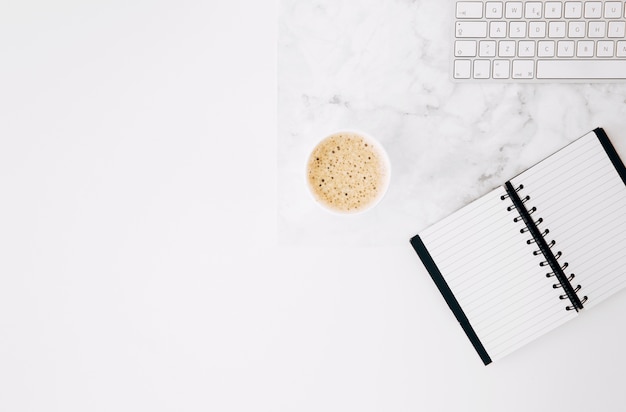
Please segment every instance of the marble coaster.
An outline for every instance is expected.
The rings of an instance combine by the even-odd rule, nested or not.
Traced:
[[[396,0],[390,1],[358,0],[280,0],[278,24],[278,54],[277,219],[279,244],[296,246],[409,246],[408,240],[416,233],[522,171],[569,142],[597,127],[626,129],[626,84],[458,84],[451,80],[450,73],[454,3],[437,0]],[[312,148],[328,133],[340,129],[361,130],[373,136],[385,147],[391,161],[392,177],[386,196],[374,209],[356,216],[339,216],[327,213],[315,204],[307,192],[305,173],[306,160]],[[615,141],[626,136],[610,136]]]

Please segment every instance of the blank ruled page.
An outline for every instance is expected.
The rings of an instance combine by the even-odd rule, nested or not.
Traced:
[[[595,134],[589,133],[542,162],[511,180],[516,185],[521,183],[525,186],[520,196],[530,195],[531,199],[527,204],[538,208],[533,217],[543,217],[540,229],[550,229],[546,241],[555,240],[554,253],[562,251],[561,263],[567,262],[566,275],[575,274],[571,283],[575,287],[580,284],[582,288],[578,293],[579,297],[588,296],[588,302],[584,304],[585,308],[591,307],[626,286],[626,187]]]
[[[445,219],[423,231],[419,235],[492,360],[498,359],[570,319],[575,317],[575,312],[564,311],[563,301],[558,300],[559,292],[551,287],[552,282],[545,277],[545,271],[539,265],[541,258],[532,254],[533,246],[525,244],[529,234],[520,234],[523,223],[512,222],[517,213],[506,209],[511,202],[500,198],[506,191],[500,187],[466,206]]]

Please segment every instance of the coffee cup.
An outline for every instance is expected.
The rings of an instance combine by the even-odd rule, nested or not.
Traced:
[[[339,130],[325,136],[312,150],[307,161],[306,174],[307,186],[315,201],[325,209],[331,212],[342,214],[358,214],[371,209],[383,198],[389,185],[391,169],[389,159],[382,145],[370,135],[359,131],[349,130]]]

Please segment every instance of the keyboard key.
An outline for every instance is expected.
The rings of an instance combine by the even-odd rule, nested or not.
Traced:
[[[533,41],[520,41],[518,44],[518,56],[521,57],[534,57],[535,55],[535,42]]]
[[[532,38],[542,38],[546,36],[546,22],[542,21],[540,22],[536,21],[533,21],[529,23],[528,31],[529,30],[528,36]]]
[[[563,41],[558,41],[557,46],[557,56],[560,57],[573,57],[574,55],[574,49],[575,45],[574,41],[566,40],[561,40]]]
[[[493,21],[491,22],[490,23],[490,28],[489,33],[490,37],[495,38],[502,38],[506,37],[507,33],[507,23],[503,21]]]
[[[477,49],[476,41],[472,40],[460,40],[455,42],[455,57],[475,57]]]
[[[587,1],[586,3],[585,1],[584,12],[584,17],[587,18],[600,18],[602,15],[602,2],[596,1]]]
[[[498,53],[499,57],[514,57],[516,52],[516,42],[514,41],[508,40],[504,40],[499,42],[498,47]]]
[[[485,41],[480,41],[479,50],[479,56],[482,57],[495,57],[496,53],[496,42],[491,40],[483,40]]]
[[[562,3],[560,2],[546,2],[544,8],[545,6],[544,13],[544,17],[548,19],[557,19],[561,18],[562,12]]]
[[[456,7],[456,18],[482,18],[483,15],[482,10],[483,2],[478,2],[460,1],[462,2],[457,2]]]
[[[512,38],[521,38],[526,37],[526,22],[522,21],[515,21],[510,23],[510,32],[509,36]]]
[[[604,12],[604,17],[607,18],[618,18],[622,17],[622,2],[614,1],[607,1],[606,3],[605,1]]]
[[[619,57],[626,57],[626,41],[618,41],[617,44],[617,49],[616,56]]]
[[[510,60],[494,60],[493,65],[493,78],[498,79],[508,79],[510,76]]]
[[[456,23],[456,37],[461,38],[482,38],[486,37],[487,33],[487,22],[462,21]]]
[[[614,55],[614,43],[615,42],[611,41],[601,40],[603,41],[598,41],[597,45],[597,49],[596,53],[598,57],[613,57]]]
[[[522,12],[523,6],[522,2],[506,2],[505,11],[505,17],[508,18],[521,18],[522,16]]]
[[[474,78],[479,79],[486,79],[490,77],[490,69],[491,61],[489,60],[475,60],[474,63]]]
[[[594,51],[594,42],[589,40],[582,40],[577,42],[577,49],[576,56],[579,57],[593,57]]]
[[[493,18],[497,19],[502,18],[503,14],[503,3],[501,2],[488,2],[486,3],[485,12],[486,18]]]
[[[566,23],[561,21],[559,22],[550,22],[549,25],[548,37],[553,38],[564,38],[566,34]]]
[[[612,38],[623,38],[625,37],[626,29],[626,22],[621,21],[619,22],[611,21],[613,22],[609,22],[608,26],[608,30],[607,37]]]
[[[565,5],[565,18],[581,18],[582,16],[582,3],[580,2],[566,2]]]
[[[525,18],[530,19],[537,19],[542,17],[542,3],[540,2],[526,2],[525,7],[525,15],[524,13]]]
[[[537,60],[537,79],[622,79],[626,78],[626,60],[599,60],[590,59],[586,60]]]
[[[568,37],[573,38],[581,38],[585,36],[586,32],[586,22],[582,21],[573,21],[569,23]]]
[[[457,79],[469,79],[471,70],[471,60],[456,60],[454,63],[454,77]]]
[[[555,53],[555,42],[553,41],[539,41],[537,47],[537,53],[539,57],[554,57]]]
[[[534,60],[514,60],[513,62],[512,77],[515,79],[530,79],[534,77],[534,64],[535,64]]]
[[[605,37],[606,26],[606,22],[602,21],[591,21],[593,22],[589,22],[588,35],[591,38],[601,38]]]

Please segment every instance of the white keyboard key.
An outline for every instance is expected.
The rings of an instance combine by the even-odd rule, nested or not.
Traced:
[[[483,3],[476,1],[469,2],[471,1],[461,1],[456,3],[456,18],[483,18],[483,9],[482,11]]]
[[[617,49],[616,56],[619,57],[626,57],[626,41],[618,41],[617,44]]]
[[[537,53],[539,57],[554,57],[555,53],[555,42],[553,41],[539,41],[537,47]]]
[[[537,79],[624,79],[626,72],[626,60],[610,60],[589,59],[585,60],[537,60]]]
[[[561,18],[562,12],[562,3],[560,2],[546,2],[544,8],[544,17],[548,19],[557,19]]]
[[[509,36],[512,38],[521,38],[526,37],[526,22],[522,21],[515,21],[510,23],[510,31]]]
[[[533,41],[519,41],[518,46],[518,56],[521,57],[534,57],[535,53],[535,42]]]
[[[553,38],[564,38],[566,34],[566,23],[562,21],[558,22],[550,22],[549,24],[548,37]]]
[[[499,42],[498,47],[498,53],[499,57],[515,57],[516,49],[516,42],[514,41],[508,40],[504,40]]]
[[[614,55],[614,43],[615,42],[611,41],[602,40],[597,42],[597,48],[596,55],[599,57],[613,57]]]
[[[593,41],[587,40],[582,40],[577,42],[577,49],[576,56],[579,57],[592,57],[594,54],[594,47],[595,45]]]
[[[541,18],[542,14],[542,3],[540,2],[526,2],[525,7],[525,15],[524,13],[525,18],[530,19],[536,19]]]
[[[585,36],[586,34],[586,22],[584,21],[573,21],[569,23],[568,36],[568,37],[573,38],[581,38]]]
[[[510,76],[510,60],[493,60],[493,78],[498,79],[508,79]]]
[[[455,57],[475,57],[477,49],[476,41],[472,40],[460,40],[455,42]]]
[[[602,2],[598,1],[586,1],[584,7],[584,17],[587,18],[600,18],[602,15]]]
[[[534,64],[535,64],[534,60],[514,60],[512,67],[512,77],[515,79],[530,79],[534,77],[535,70],[534,69]]]
[[[621,22],[611,21],[613,22],[609,22],[608,29],[607,37],[612,38],[624,38],[626,33],[626,22],[620,21]]]
[[[618,18],[622,17],[622,3],[618,1],[606,1],[604,7],[604,17],[607,18]]]
[[[495,57],[496,55],[496,42],[491,40],[483,40],[485,41],[480,41],[479,48],[479,56],[482,57]]]
[[[522,16],[523,5],[522,2],[506,2],[505,5],[505,17],[508,18],[521,18]]]
[[[475,60],[474,63],[474,78],[479,79],[486,79],[490,77],[490,69],[491,61],[489,60]]]
[[[588,35],[591,38],[601,38],[605,37],[606,27],[606,22],[602,21],[591,21],[593,22],[589,22]]]
[[[454,63],[454,77],[458,79],[469,79],[471,70],[471,60],[456,60]]]
[[[490,23],[490,28],[489,33],[490,37],[495,38],[502,38],[506,37],[507,33],[507,23],[503,21],[493,21],[491,22]]]
[[[480,22],[468,21],[456,22],[456,37],[461,38],[482,38],[486,37],[487,33],[487,22],[482,21]]]
[[[497,19],[502,18],[503,14],[503,3],[501,2],[488,2],[486,3],[485,12],[486,18],[493,18]]]
[[[529,30],[528,36],[532,38],[542,38],[546,36],[546,22],[542,21],[541,22],[535,21],[533,21],[529,23],[528,32]]]
[[[565,18],[581,18],[582,16],[582,2],[566,2],[565,5]]]
[[[574,51],[575,45],[574,41],[566,40],[561,40],[563,41],[558,41],[557,46],[557,56],[560,57],[573,57],[574,55]]]

